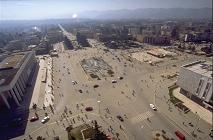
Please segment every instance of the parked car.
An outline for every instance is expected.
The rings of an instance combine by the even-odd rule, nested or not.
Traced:
[[[91,107],[86,107],[85,110],[88,111],[93,111],[93,108]]]
[[[154,110],[155,111],[157,111],[157,109],[154,104],[150,104],[150,108]]]
[[[125,120],[119,115],[115,116],[122,122]]]
[[[39,120],[39,117],[33,117],[35,116],[31,117],[30,122],[33,122]]]
[[[48,122],[50,118],[51,117],[47,116],[45,117],[41,120],[41,124],[42,122],[43,124],[47,122],[47,120]]]

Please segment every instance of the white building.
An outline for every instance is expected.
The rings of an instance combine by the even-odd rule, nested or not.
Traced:
[[[206,107],[212,108],[213,107],[213,103],[212,84],[212,75],[213,77],[212,71],[213,67],[211,62],[201,61],[198,61],[182,66],[180,71],[180,75],[177,81],[177,85],[179,85],[181,89],[180,88],[180,93],[181,93],[188,97],[199,104]]]
[[[0,64],[0,106],[6,106],[9,110],[13,105],[18,106],[19,106],[22,101],[25,94],[26,87],[31,85],[33,76],[36,71],[38,64],[37,66],[37,61],[35,57],[35,52],[31,51],[29,52],[15,53],[4,59]]]

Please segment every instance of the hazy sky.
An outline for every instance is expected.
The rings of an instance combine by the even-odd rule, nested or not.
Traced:
[[[58,18],[63,18],[72,17],[73,14],[76,13],[89,10],[96,10],[100,11],[105,10],[126,9],[147,8],[181,8],[179,7],[186,8],[196,8],[211,7],[212,9],[212,0],[0,0],[0,20],[13,19],[35,19]]]

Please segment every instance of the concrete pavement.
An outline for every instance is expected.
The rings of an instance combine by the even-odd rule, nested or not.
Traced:
[[[212,125],[212,112],[199,105],[188,98],[180,93],[179,94],[180,88],[177,88],[173,90],[173,94],[176,98],[180,99],[183,103],[183,105],[184,105],[190,109],[193,113],[198,115],[201,118],[208,123]]]

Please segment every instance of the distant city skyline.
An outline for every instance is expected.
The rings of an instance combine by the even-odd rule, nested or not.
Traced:
[[[33,19],[40,19],[63,18],[69,18],[76,17],[80,13],[86,11],[99,11],[112,10],[127,9],[150,8],[203,8],[205,7],[212,8],[212,0],[156,0],[86,0],[88,1],[82,0],[0,0],[0,20],[10,20]]]

